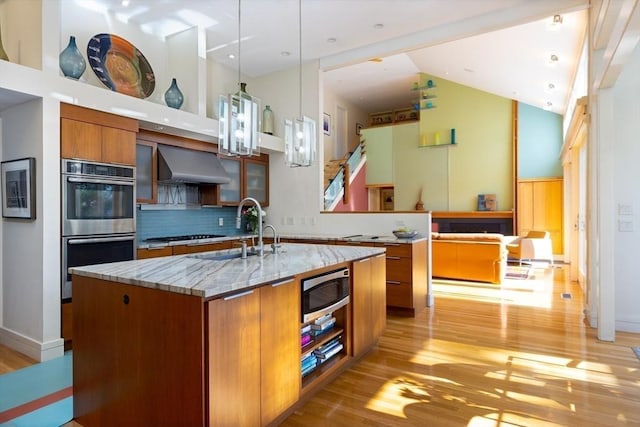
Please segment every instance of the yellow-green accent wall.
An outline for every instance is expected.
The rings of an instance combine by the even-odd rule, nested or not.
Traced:
[[[432,79],[435,88],[429,92],[438,96],[430,100],[435,108],[421,110],[420,115],[418,140],[422,143],[425,136],[427,143],[433,143],[437,131],[440,135],[441,146],[421,147],[405,143],[394,145],[394,169],[396,173],[396,209],[409,209],[414,206],[421,186],[423,187],[423,198],[425,209],[436,211],[468,211],[477,209],[477,194],[492,193],[497,194],[498,210],[509,210],[513,209],[512,122],[512,101],[508,99],[433,76],[422,74],[419,83],[420,87],[427,86],[427,81]],[[450,145],[450,132],[454,127],[456,135],[456,145]],[[416,100],[420,91],[416,91]]]

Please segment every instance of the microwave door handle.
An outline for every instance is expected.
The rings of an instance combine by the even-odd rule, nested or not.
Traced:
[[[94,183],[98,184],[117,185],[133,186],[134,182],[133,181],[101,179],[89,178],[67,177],[67,182],[78,183]]]
[[[71,245],[78,244],[99,243],[103,243],[123,241],[128,241],[135,240],[135,236],[127,236],[123,237],[119,237],[97,238],[84,238],[70,239],[66,242]]]

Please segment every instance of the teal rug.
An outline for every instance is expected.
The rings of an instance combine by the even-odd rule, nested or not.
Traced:
[[[73,417],[72,390],[72,357],[71,352],[67,352],[64,356],[44,362],[0,376],[0,427],[58,427],[70,421]]]

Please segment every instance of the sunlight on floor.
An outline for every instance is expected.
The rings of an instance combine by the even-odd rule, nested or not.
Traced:
[[[504,279],[501,284],[494,284],[433,278],[433,291],[435,296],[454,298],[528,307],[551,308],[553,297],[553,268],[536,268],[528,279]]]

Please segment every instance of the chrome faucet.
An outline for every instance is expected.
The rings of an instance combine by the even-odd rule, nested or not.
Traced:
[[[259,218],[258,219],[258,242],[256,246],[256,250],[259,256],[263,257],[263,237],[262,214],[262,209],[260,204],[255,198],[247,197],[240,201],[237,209],[236,222],[236,228],[239,229],[241,228],[241,211],[244,206],[245,202],[253,202],[256,207],[258,211]]]
[[[270,228],[273,232],[274,236],[273,242],[271,245],[274,254],[276,254],[277,250],[280,246],[280,238],[275,227],[274,226],[270,224],[265,224],[264,229]]]

